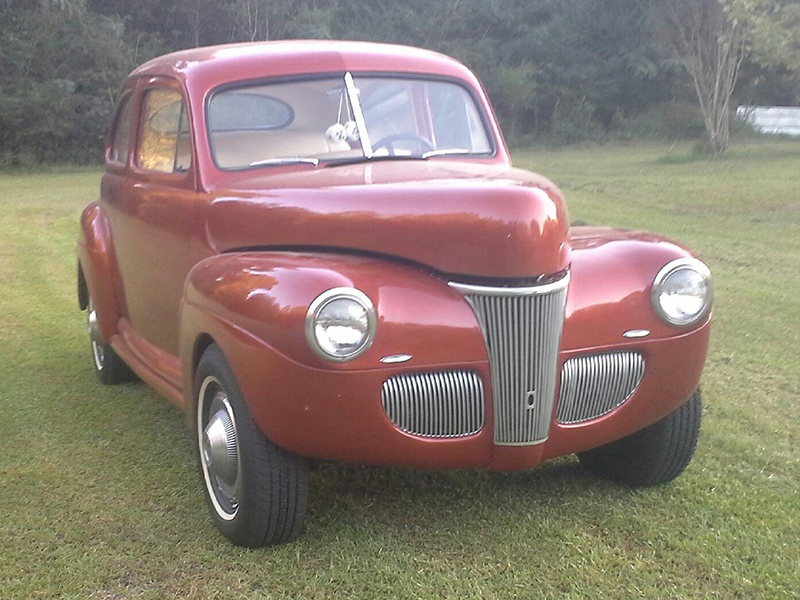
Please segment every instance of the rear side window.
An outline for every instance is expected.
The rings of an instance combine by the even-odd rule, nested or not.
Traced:
[[[153,89],[146,92],[143,99],[141,137],[139,146],[138,161],[139,166],[151,170],[173,173],[185,172],[191,164],[191,146],[188,120],[181,94],[177,91],[170,89]]]
[[[109,159],[114,162],[126,164],[129,156],[131,121],[131,109],[130,94],[122,98],[120,106],[118,110],[118,117],[109,156]]]
[[[210,103],[209,116],[213,132],[230,131],[274,130],[286,127],[294,120],[294,113],[291,107],[285,102],[274,97],[257,93],[249,93],[245,91],[231,91],[231,92],[215,95]]]

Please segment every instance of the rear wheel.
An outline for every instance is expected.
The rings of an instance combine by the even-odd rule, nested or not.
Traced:
[[[87,314],[87,325],[90,341],[93,364],[98,378],[103,384],[113,385],[130,381],[135,379],[135,375],[109,344],[103,342],[101,338],[97,312],[91,296],[88,301]]]
[[[693,455],[699,435],[702,409],[701,394],[699,388],[685,404],[661,420],[638,432],[607,445],[579,454],[581,464],[592,471],[633,487],[642,487],[666,483],[676,478],[688,465]]]
[[[271,443],[259,430],[248,409],[224,355],[216,345],[211,345],[202,356],[195,377],[196,402],[195,411],[195,428],[199,470],[203,481],[205,497],[213,520],[220,532],[236,545],[250,547],[278,544],[296,539],[301,530],[305,514],[308,490],[308,471],[305,459],[291,454]]]

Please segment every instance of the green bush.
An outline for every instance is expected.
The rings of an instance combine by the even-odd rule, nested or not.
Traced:
[[[618,133],[623,137],[651,139],[696,139],[701,137],[706,133],[700,109],[695,105],[683,102],[664,102],[652,105],[637,114],[626,119],[621,119]]]
[[[89,12],[72,12],[65,10],[7,12],[8,6],[0,6],[0,17],[6,20],[0,32],[0,120],[0,167],[27,167],[34,163],[99,163],[102,159],[103,141],[113,108],[116,91],[136,60],[123,38],[124,28],[120,19],[107,17]]]
[[[607,136],[604,129],[595,118],[595,107],[583,98],[577,101],[565,103],[558,103],[554,109],[549,134],[550,142],[557,144],[573,144],[581,141],[602,139]]]

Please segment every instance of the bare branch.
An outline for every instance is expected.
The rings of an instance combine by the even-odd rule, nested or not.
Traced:
[[[731,99],[747,49],[747,23],[730,18],[720,0],[659,0],[652,5],[651,20],[654,30],[672,56],[681,61],[692,79],[706,131],[709,149],[716,154],[721,154],[727,149],[730,139],[730,111]]]

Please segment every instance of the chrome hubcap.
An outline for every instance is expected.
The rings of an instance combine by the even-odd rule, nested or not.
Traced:
[[[213,377],[207,377],[202,384],[199,396],[197,425],[201,465],[205,482],[213,505],[218,515],[228,521],[238,513],[241,465],[236,427],[234,415],[226,394],[218,380]]]
[[[97,370],[102,370],[104,365],[105,351],[101,339],[99,324],[96,310],[90,297],[87,313],[87,326],[92,348],[93,356]]]
[[[221,408],[212,416],[204,430],[202,443],[203,449],[203,459],[209,471],[223,482],[232,486],[236,480],[237,472],[238,450],[236,440],[236,434],[230,416],[225,408]]]

